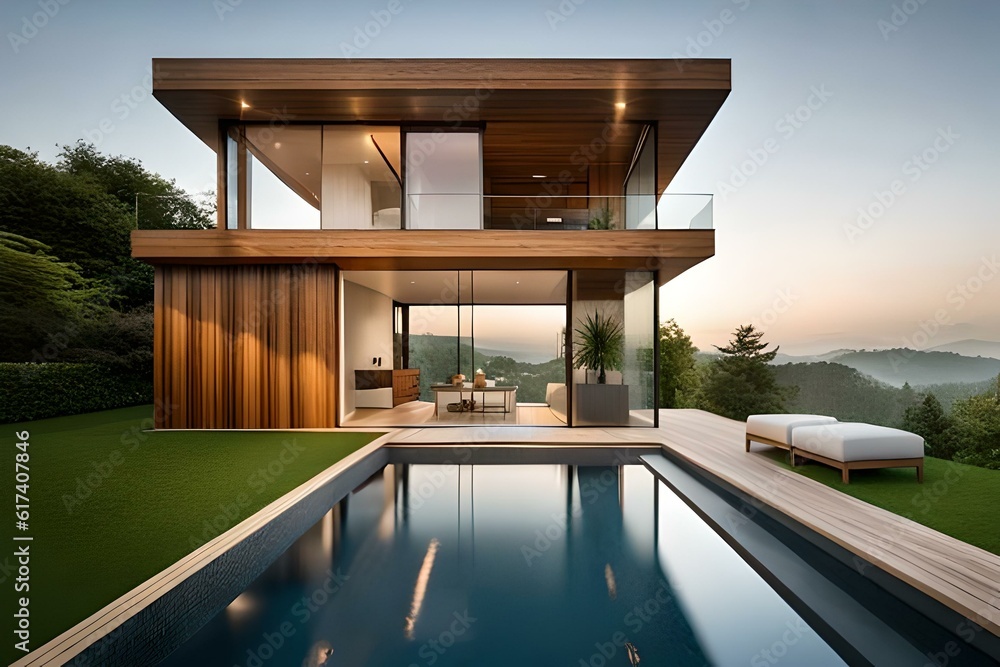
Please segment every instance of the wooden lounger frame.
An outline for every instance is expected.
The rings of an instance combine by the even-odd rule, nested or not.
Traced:
[[[842,481],[846,484],[850,484],[849,475],[851,470],[899,467],[916,467],[918,483],[923,483],[923,471],[924,461],[923,457],[917,458],[893,459],[879,459],[852,461],[840,461],[798,448],[790,447],[790,455],[791,465],[795,468],[797,456],[802,458],[809,459],[840,469],[842,473]]]
[[[791,444],[775,440],[765,437],[752,434],[748,431],[746,434],[746,452],[750,452],[750,448],[751,440],[757,442],[788,450],[791,450]]]

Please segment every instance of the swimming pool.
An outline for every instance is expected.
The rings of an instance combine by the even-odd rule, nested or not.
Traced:
[[[640,655],[643,665],[841,665],[841,657],[753,569],[674,493],[642,466],[490,465],[390,465],[340,502],[221,613],[162,663],[169,667],[207,664],[258,667],[265,665],[629,665],[629,647]]]

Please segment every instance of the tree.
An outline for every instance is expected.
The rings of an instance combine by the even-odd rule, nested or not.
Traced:
[[[952,409],[954,459],[958,462],[1000,470],[1000,376],[998,376],[995,387],[982,394],[956,402]]]
[[[29,153],[6,146],[0,146],[0,230],[39,241],[47,247],[46,253],[55,256],[60,261],[75,264],[81,276],[88,279],[111,277],[130,255],[130,233],[132,222],[126,210],[117,199],[108,195],[99,184],[59,170],[39,160],[36,153]]]
[[[133,228],[137,217],[140,229],[207,229],[215,226],[215,213],[214,194],[210,191],[194,197],[176,185],[175,180],[169,180],[144,168],[139,160],[122,156],[107,156],[99,153],[94,145],[78,141],[75,145],[62,147],[58,168],[65,172],[93,182],[105,192],[119,201],[126,210],[133,215]]]
[[[82,278],[74,265],[61,262],[49,254],[51,248],[37,241],[5,232],[0,232],[0,309],[0,361],[51,361],[71,345],[73,338],[86,317],[100,311],[100,293]]]
[[[709,365],[699,398],[699,405],[709,411],[737,420],[744,420],[751,414],[784,412],[785,392],[777,384],[773,368],[769,364],[775,357],[779,348],[765,352],[768,343],[762,342],[763,332],[756,331],[752,324],[738,327],[734,333],[734,339],[725,347],[714,346],[723,356],[715,360]]]
[[[674,320],[670,319],[659,327],[660,376],[659,399],[661,408],[673,408],[685,406],[686,397],[696,392],[700,384],[700,378],[696,368],[695,354],[698,350],[692,343],[690,338]]]
[[[902,425],[903,429],[917,434],[923,437],[932,454],[938,458],[950,459],[954,453],[951,440],[951,421],[946,414],[940,402],[933,393],[927,393],[920,404],[906,408]]]

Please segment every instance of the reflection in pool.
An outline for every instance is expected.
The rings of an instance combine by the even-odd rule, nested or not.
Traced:
[[[642,467],[510,466],[413,466],[390,466],[338,504],[228,607],[162,664],[172,666],[202,665],[352,665],[507,665],[628,666],[639,658],[643,666],[674,665],[843,664],[836,654],[744,561],[665,486]]]

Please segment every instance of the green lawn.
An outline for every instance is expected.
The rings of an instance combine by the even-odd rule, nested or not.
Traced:
[[[851,471],[851,484],[842,484],[840,470],[818,464],[811,464],[794,468],[799,473],[861,500],[903,516],[951,536],[1000,555],[1000,471],[970,466],[926,456],[924,482],[918,485],[914,469],[888,469]],[[789,469],[786,450],[773,449],[762,454]]]
[[[136,407],[4,426],[8,479],[3,482],[8,507],[14,504],[12,484],[16,431],[30,431],[30,497],[31,573],[30,577],[31,649],[39,646],[245,518],[379,436],[375,433],[262,432],[144,432],[151,424],[152,406]],[[11,580],[17,575],[13,549],[6,546],[0,555],[4,618],[12,619],[14,601]],[[8,629],[3,654],[10,661],[16,657]],[[12,545],[13,519],[5,522],[4,544]]]

